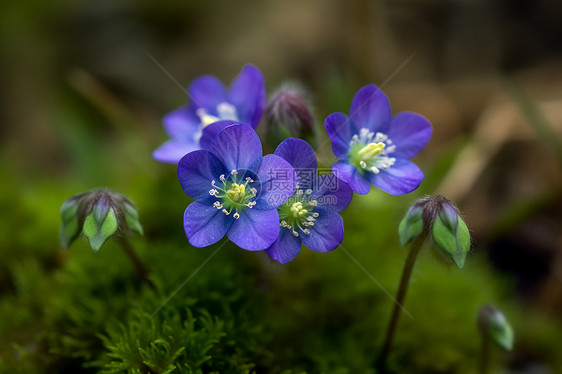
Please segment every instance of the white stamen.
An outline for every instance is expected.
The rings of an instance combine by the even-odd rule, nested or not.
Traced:
[[[235,212],[233,216],[235,219],[239,219],[240,216],[238,212],[237,212],[236,213]]]
[[[222,211],[225,215],[229,215],[231,213],[226,210],[227,209],[222,209]]]

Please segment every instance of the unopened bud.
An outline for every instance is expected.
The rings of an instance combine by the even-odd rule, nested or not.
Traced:
[[[514,342],[514,333],[513,329],[502,313],[494,307],[490,305],[485,305],[480,309],[477,320],[478,327],[484,338],[489,338],[498,345],[508,351],[512,350]]]
[[[108,239],[118,233],[125,233],[129,231],[142,235],[143,231],[138,219],[138,214],[133,203],[124,196],[105,189],[101,189],[73,196],[62,204],[61,208],[62,224],[60,232],[61,246],[66,249],[82,233],[88,240],[93,250],[97,252]]]
[[[270,142],[277,144],[289,137],[303,138],[313,133],[314,125],[313,117],[305,96],[300,88],[293,86],[289,86],[285,85],[274,94],[268,103],[265,110],[265,118],[267,122],[267,136]]]
[[[431,236],[434,248],[446,261],[455,263],[461,269],[464,265],[467,254],[470,248],[470,234],[467,226],[459,214],[455,206],[442,195],[425,197],[419,200],[411,207],[399,226],[399,239],[402,246],[406,245],[421,235],[424,231],[427,235]]]

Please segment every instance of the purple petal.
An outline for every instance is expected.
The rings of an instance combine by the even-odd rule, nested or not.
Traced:
[[[368,128],[370,131],[386,133],[390,124],[391,112],[389,101],[383,92],[374,85],[370,84],[361,88],[354,97],[350,109],[350,116],[351,120],[355,126],[357,132],[362,128]]]
[[[177,140],[190,142],[194,140],[194,136],[199,130],[200,120],[189,106],[185,105],[165,115],[162,120],[164,127],[169,136]]]
[[[280,227],[278,213],[276,209],[264,210],[258,210],[254,208],[248,208],[239,213],[240,217],[235,219],[227,234],[230,240],[243,249],[254,251],[259,250],[263,250],[271,246],[278,236]]]
[[[350,142],[352,135],[352,129],[348,118],[345,114],[337,112],[339,113],[333,113],[328,116],[325,121],[325,127],[332,143],[332,149],[335,156],[341,159],[347,158],[347,154],[350,146]]]
[[[204,127],[202,131],[202,135],[199,141],[200,147],[201,149],[210,150],[212,142],[216,135],[225,128],[229,126],[235,124],[239,123],[231,120],[224,120],[222,121],[218,121],[210,124]]]
[[[294,194],[296,185],[296,177],[294,169],[287,161],[276,155],[271,154],[264,156],[258,171],[258,177],[261,183],[261,192],[256,201],[255,209],[263,210],[264,209],[271,209],[280,206],[290,198]]]
[[[304,140],[292,138],[288,138],[281,143],[275,150],[274,154],[284,159],[296,169],[313,170],[316,175],[317,163],[316,156],[311,146]]]
[[[181,142],[177,140],[171,140],[166,142],[154,151],[152,155],[155,160],[162,162],[177,164],[180,159],[188,153],[199,149],[199,145],[194,142],[190,143],[185,142]]]
[[[393,117],[391,121],[391,126],[388,135],[397,149],[392,154],[393,157],[398,157],[406,159],[410,159],[416,155],[424,148],[431,138],[432,132],[432,128],[428,120],[418,114],[410,112],[403,112]]]
[[[188,89],[188,96],[191,102],[193,108],[202,108],[214,115],[217,113],[216,108],[219,103],[228,101],[228,94],[224,86],[215,76],[206,75],[198,78],[192,82]]]
[[[369,180],[364,177],[357,168],[343,161],[339,161],[332,166],[333,173],[340,179],[347,183],[352,190],[357,193],[364,195],[369,193],[371,187]]]
[[[238,117],[240,121],[249,124],[255,129],[259,122],[266,104],[266,100],[265,85],[263,76],[259,69],[251,65],[246,65],[242,70],[233,83],[230,92],[230,102],[236,106]]]
[[[184,215],[184,229],[187,237],[190,244],[197,247],[204,247],[215,243],[224,236],[232,224],[233,219],[227,216],[219,210],[210,205],[203,204],[199,202],[192,202],[186,209]]]
[[[289,262],[295,258],[299,254],[301,247],[301,240],[293,235],[291,230],[285,228],[281,228],[279,235],[275,242],[266,250],[267,255],[272,259],[282,264]]]
[[[309,200],[313,199],[318,201],[319,206],[325,206],[339,212],[343,211],[348,206],[351,201],[354,193],[347,183],[340,179],[334,174],[328,174],[326,175],[322,175],[317,177],[314,188]]]
[[[320,215],[316,219],[314,226],[309,227],[311,233],[307,234],[299,231],[302,242],[305,246],[312,250],[320,252],[329,252],[336,248],[342,243],[344,235],[343,220],[339,214],[333,210],[325,207],[317,207],[313,210]]]
[[[262,148],[260,140],[258,136],[250,126],[245,124],[236,124],[227,127],[218,133],[212,141],[210,149],[221,161],[229,171],[236,170],[240,168],[247,168],[262,157]]]
[[[419,186],[424,177],[423,173],[413,162],[403,159],[397,158],[393,166],[380,172],[379,174],[369,173],[369,178],[372,184],[378,188],[392,195],[402,195],[413,191]]]
[[[190,197],[196,200],[201,200],[210,196],[209,191],[213,188],[211,184],[212,180],[217,179],[217,175],[229,173],[216,157],[210,152],[203,150],[197,150],[187,154],[179,161],[177,171],[180,183],[185,193]]]

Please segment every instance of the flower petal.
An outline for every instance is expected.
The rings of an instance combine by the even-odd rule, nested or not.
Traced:
[[[204,247],[215,243],[224,236],[232,224],[233,219],[227,216],[219,210],[210,205],[203,204],[197,201],[190,204],[186,209],[184,215],[184,229],[187,237],[190,244],[197,247]]]
[[[324,207],[316,207],[313,211],[319,214],[315,221],[315,225],[309,227],[310,233],[306,234],[302,232],[299,233],[303,244],[310,249],[319,252],[329,252],[336,248],[342,243],[344,235],[343,220],[337,212],[331,209]]]
[[[343,211],[348,206],[351,201],[354,193],[347,183],[340,179],[334,174],[325,174],[317,177],[315,181],[313,191],[308,200],[317,200],[319,206],[325,206],[339,212]]]
[[[216,135],[225,128],[229,126],[234,124],[238,124],[238,122],[230,120],[225,120],[221,121],[218,121],[210,124],[204,127],[202,131],[202,135],[199,141],[200,147],[201,149],[210,150],[212,142]]]
[[[276,155],[271,154],[263,157],[258,172],[258,176],[261,183],[260,193],[257,198],[255,209],[263,210],[264,209],[271,209],[280,206],[290,198],[294,194],[296,185],[296,176],[293,167],[286,161],[282,158]]]
[[[228,94],[224,86],[216,77],[209,75],[205,75],[198,78],[192,82],[188,89],[188,96],[191,102],[192,109],[198,108],[202,108],[212,115],[217,115],[217,106],[219,103],[228,101]]]
[[[296,169],[303,169],[308,170],[312,169],[316,175],[317,163],[316,156],[311,146],[305,140],[293,138],[288,138],[281,143],[275,150],[274,154],[284,159]]]
[[[266,100],[265,85],[263,76],[259,69],[252,65],[246,65],[232,84],[230,92],[230,100],[236,107],[239,121],[250,125],[255,129],[259,122],[266,104]]]
[[[165,129],[169,136],[177,140],[189,142],[194,141],[194,135],[199,131],[200,119],[195,114],[189,105],[185,105],[165,115],[162,120]]]
[[[341,159],[347,158],[347,154],[350,146],[350,142],[352,135],[352,130],[350,122],[347,116],[343,113],[333,113],[328,116],[325,121],[325,127],[332,143],[332,149],[335,156]]]
[[[261,158],[262,154],[262,148],[260,140],[258,136],[250,126],[245,124],[235,124],[225,128],[217,134],[211,143],[210,149],[218,158],[229,171],[235,170],[241,168],[247,168]]]
[[[278,236],[280,227],[279,222],[279,216],[276,209],[264,210],[258,210],[254,208],[248,208],[239,213],[240,217],[235,219],[227,234],[230,240],[240,247],[244,249],[253,251],[258,250],[263,250],[271,246]]]
[[[392,154],[393,157],[398,157],[406,159],[410,159],[419,153],[426,145],[429,141],[432,135],[432,128],[428,120],[418,114],[410,112],[402,112],[392,118],[391,125],[388,135],[397,149]]]
[[[357,168],[343,161],[339,161],[332,166],[332,169],[336,177],[346,182],[353,191],[359,194],[366,195],[370,190],[370,184],[369,180],[364,177]]]
[[[281,228],[279,235],[275,242],[266,250],[267,255],[272,259],[282,264],[292,261],[299,253],[301,248],[301,243],[300,239],[296,237],[292,234],[292,230]]]
[[[210,152],[203,150],[198,150],[189,153],[182,158],[178,164],[177,172],[180,183],[185,193],[190,197],[196,200],[201,200],[210,196],[209,191],[213,188],[211,184],[212,180],[216,179],[219,174],[227,174],[228,172],[216,157]]]
[[[390,125],[389,121],[391,117],[391,110],[389,102],[386,96],[379,88],[371,84],[361,88],[354,96],[350,109],[350,117],[355,127],[357,132],[362,128],[368,128],[370,131],[386,133]]]
[[[379,174],[369,173],[368,177],[373,185],[386,192],[393,195],[402,195],[413,191],[419,186],[424,177],[423,172],[412,162],[401,158],[397,158],[393,166],[380,172]]]
[[[153,152],[152,156],[157,161],[176,164],[184,156],[188,153],[199,149],[199,146],[195,142],[189,143],[176,140],[169,140],[163,144]]]

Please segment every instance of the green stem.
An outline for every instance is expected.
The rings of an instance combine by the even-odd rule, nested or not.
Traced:
[[[480,373],[483,374],[488,374],[489,370],[489,351],[490,343],[489,345],[490,340],[487,334],[482,334],[481,356],[480,357]]]
[[[386,370],[386,361],[390,351],[398,321],[402,310],[404,301],[415,262],[420,251],[427,236],[427,234],[422,234],[413,242],[404,266],[399,288],[397,296],[394,305],[394,307],[388,327],[385,340],[379,358],[378,368],[383,374]]]
[[[148,276],[148,271],[138,256],[129,242],[124,236],[119,238],[119,244],[134,266],[143,282],[144,282],[153,288],[155,287],[153,283]]]

